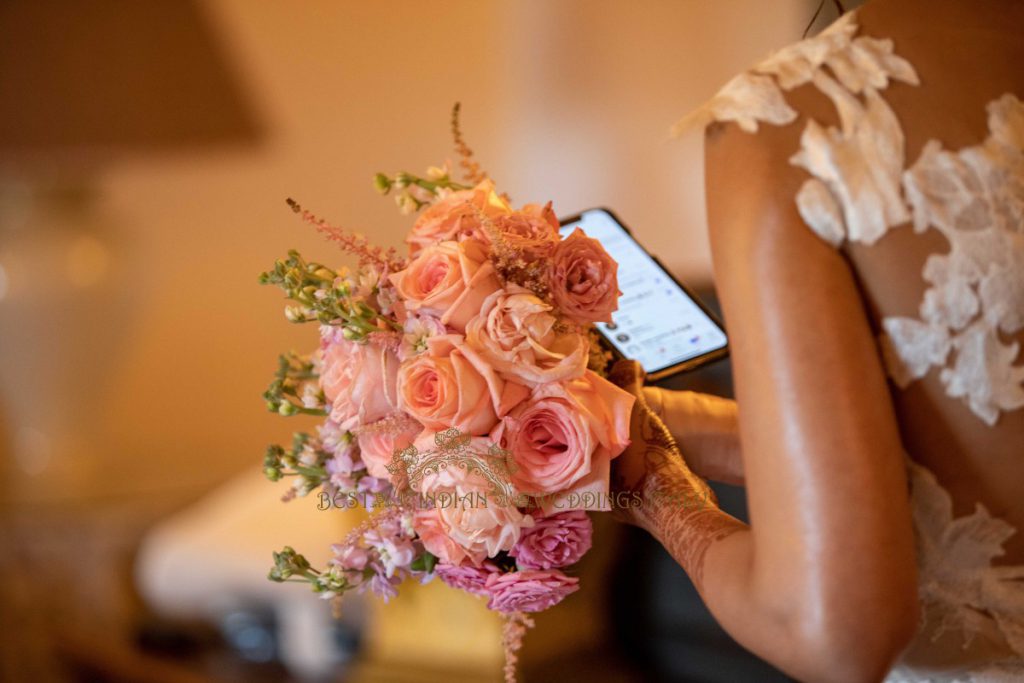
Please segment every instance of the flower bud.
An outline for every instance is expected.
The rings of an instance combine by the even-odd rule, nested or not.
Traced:
[[[386,195],[391,190],[392,182],[388,176],[382,173],[377,173],[373,180],[374,186],[382,195]]]

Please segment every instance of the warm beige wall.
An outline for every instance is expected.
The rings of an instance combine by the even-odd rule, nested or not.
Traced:
[[[121,286],[139,288],[135,303],[124,309],[100,306],[88,324],[118,330],[118,355],[89,393],[92,436],[105,446],[84,470],[114,491],[201,487],[241,467],[257,467],[266,441],[287,438],[293,425],[264,412],[259,399],[280,350],[315,345],[315,330],[286,324],[276,292],[256,287],[256,274],[291,247],[330,260],[336,252],[290,214],[283,201],[289,194],[327,217],[370,234],[383,243],[396,243],[410,222],[373,191],[369,179],[374,170],[421,169],[451,154],[447,126],[450,104],[463,101],[465,135],[493,175],[517,202],[553,199],[560,214],[602,204],[618,210],[646,244],[691,282],[710,277],[704,228],[699,138],[668,142],[668,127],[747,62],[797,37],[813,8],[807,0],[691,0],[639,2],[580,0],[512,2],[340,2],[336,0],[210,0],[203,5],[264,124],[268,136],[256,149],[173,155],[120,163],[99,175],[100,212],[125,235],[118,248],[135,264]]]

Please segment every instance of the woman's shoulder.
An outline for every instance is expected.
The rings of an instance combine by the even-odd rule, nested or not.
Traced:
[[[741,130],[751,133],[758,132],[761,124],[786,125],[798,120],[798,111],[789,103],[787,93],[812,82],[834,94],[834,87],[825,81],[827,69],[839,86],[854,94],[862,93],[868,88],[882,90],[894,79],[917,85],[918,78],[911,64],[894,53],[893,41],[859,35],[858,12],[851,12],[844,15],[821,33],[778,50],[729,81],[708,101],[679,120],[671,129],[676,135],[693,128],[705,128],[713,123],[735,122]]]

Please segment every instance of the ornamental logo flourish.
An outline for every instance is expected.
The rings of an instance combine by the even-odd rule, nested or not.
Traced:
[[[434,434],[434,449],[420,450],[414,445],[394,451],[391,461],[386,467],[389,473],[409,488],[418,489],[425,475],[440,473],[449,467],[456,467],[465,470],[467,474],[477,473],[489,483],[489,492],[501,499],[512,499],[515,495],[515,488],[510,479],[517,467],[510,452],[494,443],[488,444],[485,450],[479,446],[480,438],[475,445],[472,436],[454,427]]]

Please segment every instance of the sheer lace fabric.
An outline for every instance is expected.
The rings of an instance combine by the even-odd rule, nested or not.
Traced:
[[[818,36],[784,48],[728,83],[713,99],[677,123],[675,131],[730,120],[747,132],[756,132],[761,124],[786,125],[799,117],[786,101],[785,91],[810,83],[831,100],[839,116],[838,128],[808,120],[792,162],[809,173],[794,201],[807,227],[836,248],[848,241],[871,245],[892,229],[937,230],[948,240],[949,250],[929,256],[921,276],[927,285],[916,317],[883,318],[880,351],[894,384],[902,388],[936,368],[949,396],[961,399],[978,418],[994,426],[1001,412],[1024,408],[1024,365],[1018,364],[1019,344],[1002,342],[997,332],[1012,334],[1024,328],[1024,103],[1009,93],[988,104],[988,138],[980,144],[951,152],[932,139],[912,165],[906,166],[902,126],[881,94],[893,80],[917,86],[919,80],[912,65],[894,53],[893,41],[857,35],[856,13],[849,13]],[[921,580],[920,593],[927,620],[917,637],[934,639],[951,631],[961,635],[965,651],[977,635],[995,633],[1008,659],[986,666],[932,674],[903,664],[891,673],[890,681],[996,681],[1024,679],[1024,567],[994,567],[991,560],[1003,554],[1002,545],[1016,530],[978,504],[973,514],[955,519],[950,498],[929,470],[908,460]]]

